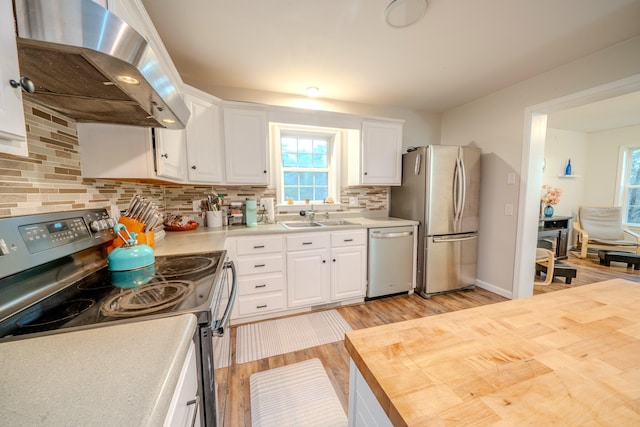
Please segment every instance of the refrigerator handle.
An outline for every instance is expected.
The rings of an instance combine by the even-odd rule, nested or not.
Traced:
[[[462,193],[461,202],[459,208],[459,221],[461,221],[464,213],[466,202],[467,185],[466,174],[466,170],[464,162],[464,159],[460,158],[459,160],[460,164],[461,176],[461,195]]]
[[[456,235],[451,237],[444,237],[434,236],[432,239],[434,243],[452,242],[461,241],[472,240],[477,238],[477,234],[473,233],[469,233],[471,234]]]
[[[418,176],[420,173],[421,158],[422,156],[421,154],[417,154],[415,162],[414,171],[414,175]]]
[[[460,219],[460,208],[462,196],[461,169],[461,163],[459,158],[456,158],[456,162],[454,178],[454,224],[458,225],[457,224]]]

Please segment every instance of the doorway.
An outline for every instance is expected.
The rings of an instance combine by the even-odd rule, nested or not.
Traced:
[[[542,169],[544,161],[544,150],[548,114],[570,108],[633,92],[640,90],[640,74],[634,76],[529,107],[525,111],[525,128],[521,162],[521,176],[519,192],[519,209],[516,246],[513,299],[531,296],[533,292],[534,262],[538,228],[538,220],[540,204],[540,189],[542,185]]]

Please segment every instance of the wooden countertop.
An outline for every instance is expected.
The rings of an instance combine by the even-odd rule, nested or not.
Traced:
[[[393,424],[397,426],[456,425],[640,425],[640,283],[617,279],[585,286],[414,320],[349,332],[344,340],[347,350]]]

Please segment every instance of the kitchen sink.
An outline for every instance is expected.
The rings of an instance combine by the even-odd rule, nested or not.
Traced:
[[[282,223],[282,226],[288,229],[311,228],[326,226],[356,225],[359,225],[356,223],[340,219],[336,219],[334,220],[330,220],[310,222],[306,221],[286,222]]]
[[[351,225],[358,225],[360,224],[340,219],[334,219],[336,220],[332,220],[318,221],[316,222],[318,223],[325,226],[330,226]]]
[[[322,224],[320,224],[316,222],[312,222],[304,221],[306,222],[298,221],[296,222],[287,222],[281,223],[283,227],[290,229],[309,228],[322,227]]]

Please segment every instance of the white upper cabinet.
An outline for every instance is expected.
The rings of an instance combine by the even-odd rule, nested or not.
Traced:
[[[0,64],[0,152],[20,156],[28,156],[28,147],[26,139],[26,131],[21,90],[19,86],[15,88],[10,85],[9,80],[20,81],[16,42],[15,37],[15,28],[13,19],[12,4],[11,0],[0,0],[0,55],[1,59]]]
[[[401,174],[402,140],[403,124],[399,122],[366,120],[362,122],[360,144],[349,143],[349,164],[348,185],[383,185],[388,186],[401,185]]]
[[[224,183],[224,168],[221,117],[221,109],[218,104],[218,99],[196,89],[185,86],[183,90],[184,99],[191,113],[186,129],[187,165],[188,181],[192,183]]]
[[[156,173],[158,177],[165,178],[181,182],[187,179],[186,130],[175,130],[155,128],[155,153]]]
[[[224,106],[224,136],[226,184],[235,184],[269,185],[269,172],[268,168],[269,162],[267,112],[264,110],[228,107]]]

